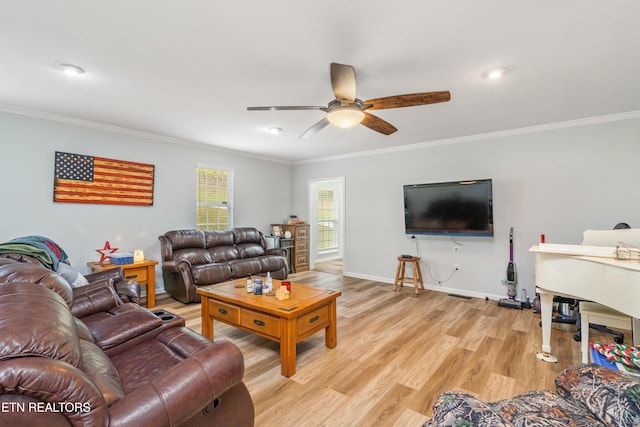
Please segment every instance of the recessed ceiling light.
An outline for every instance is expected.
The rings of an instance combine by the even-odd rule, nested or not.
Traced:
[[[281,133],[282,132],[282,128],[276,127],[270,127],[269,129],[268,127],[268,132],[274,135],[277,135]]]
[[[507,72],[506,68],[500,67],[498,68],[494,68],[486,72],[486,76],[490,79],[491,79],[495,80],[500,78]]]
[[[64,73],[70,76],[77,76],[81,75],[85,73],[85,70],[82,68],[72,64],[60,64],[60,66]]]

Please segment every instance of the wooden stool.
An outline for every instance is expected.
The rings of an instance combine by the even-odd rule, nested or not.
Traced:
[[[419,288],[425,290],[419,262],[421,258],[419,257],[403,258],[402,256],[398,256],[398,264],[394,284],[393,291],[401,290],[405,281],[414,284],[415,294],[419,294]],[[405,276],[406,263],[410,263],[412,267],[413,276]]]
[[[581,301],[579,307],[580,315],[581,341],[582,363],[589,363],[589,323],[600,324],[609,327],[621,328],[628,330],[632,329],[631,317],[627,315],[597,303],[587,302]]]

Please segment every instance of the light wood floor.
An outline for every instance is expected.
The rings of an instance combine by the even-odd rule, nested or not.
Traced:
[[[336,274],[343,274],[343,260],[341,259],[332,260],[316,263],[313,270],[324,272]]]
[[[245,380],[254,401],[256,427],[321,426],[419,426],[430,416],[433,399],[441,392],[454,389],[469,392],[489,402],[534,389],[555,389],[553,379],[564,368],[580,363],[580,345],[572,339],[575,326],[553,324],[552,348],[559,361],[556,365],[540,361],[534,356],[541,344],[539,317],[530,310],[517,310],[498,307],[495,302],[481,299],[466,299],[428,290],[416,296],[411,287],[394,294],[391,285],[324,272],[310,271],[289,276],[291,280],[342,291],[342,296],[338,298],[338,346],[332,350],[324,347],[324,332],[318,333],[297,345],[297,373],[289,379],[280,375],[278,344],[217,322],[214,327],[216,340],[228,340],[238,345],[245,357]],[[183,316],[191,330],[201,332],[200,304],[185,305],[160,294],[157,306]]]

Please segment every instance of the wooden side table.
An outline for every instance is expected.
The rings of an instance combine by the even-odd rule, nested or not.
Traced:
[[[108,263],[90,262],[87,263],[92,273],[102,271],[113,268],[123,267],[125,279],[135,280],[141,285],[146,286],[146,290],[147,308],[151,308],[155,306],[155,266],[159,263],[157,261],[146,259],[144,261],[130,264],[123,264],[121,265]]]
[[[398,264],[394,284],[393,291],[401,290],[405,282],[412,283],[414,286],[415,295],[419,293],[419,289],[425,289],[424,286],[421,270],[419,262],[421,258],[419,257],[415,257],[405,258],[401,256],[398,256]],[[413,276],[405,276],[406,267],[406,263],[411,263]]]

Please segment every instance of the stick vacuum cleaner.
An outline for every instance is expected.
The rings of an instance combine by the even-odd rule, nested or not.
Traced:
[[[521,303],[515,300],[516,294],[517,276],[516,265],[513,258],[513,228],[511,226],[509,236],[509,260],[506,272],[507,279],[506,277],[507,294],[508,298],[502,299],[498,302],[498,306],[517,309],[522,309]]]

